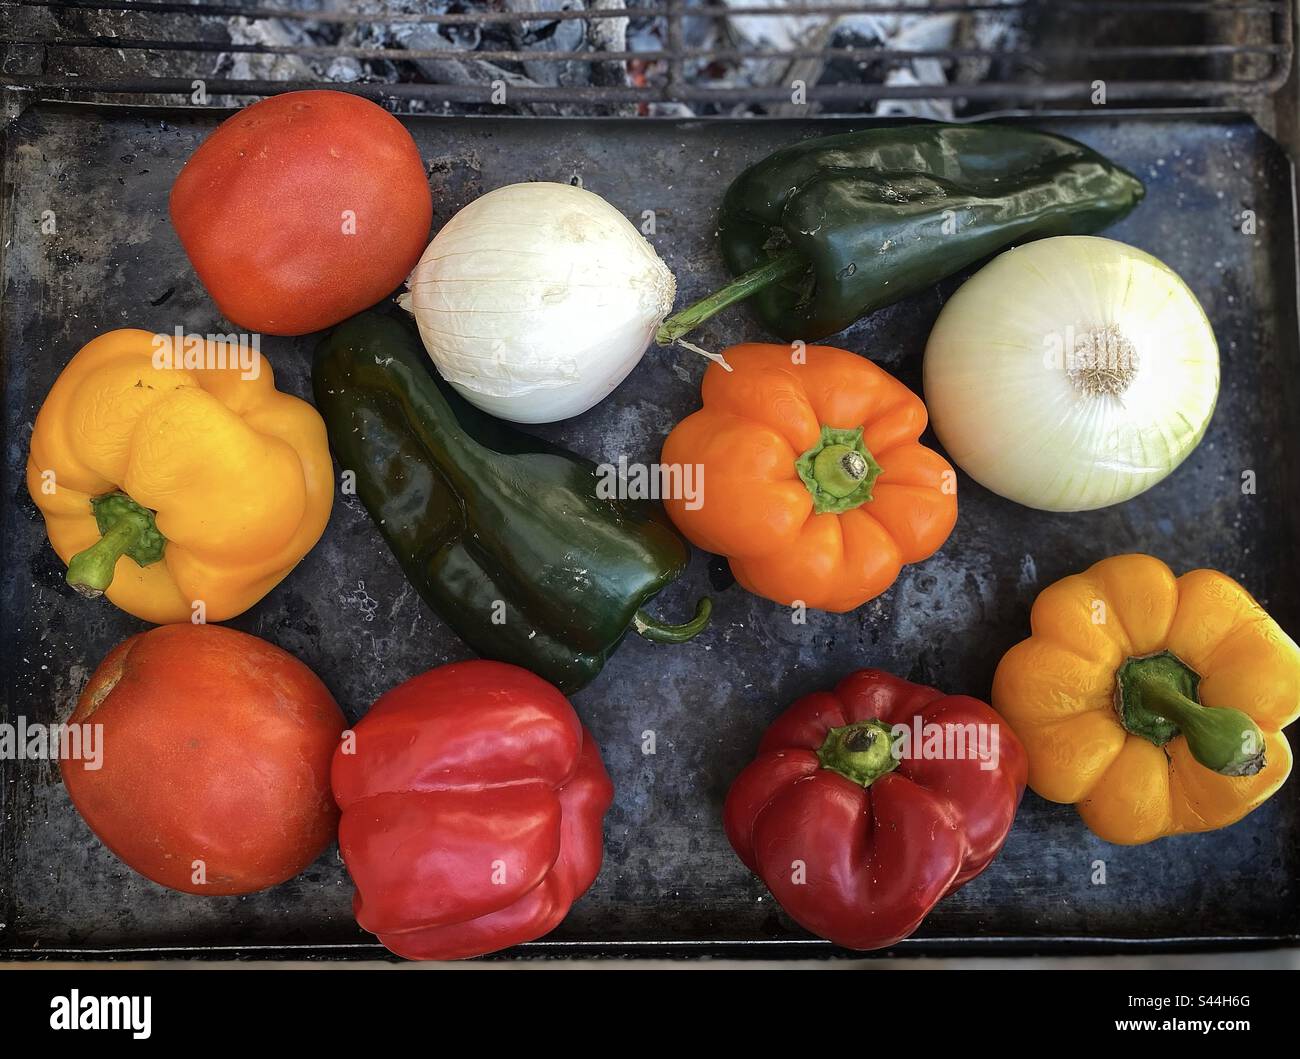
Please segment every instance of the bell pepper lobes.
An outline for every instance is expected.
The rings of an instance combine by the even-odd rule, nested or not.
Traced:
[[[1215,830],[1237,822],[1277,791],[1291,772],[1292,754],[1281,729],[1300,716],[1300,649],[1240,585],[1222,573],[1199,568],[1178,577],[1159,559],[1134,553],[1110,558],[1050,586],[1038,595],[1031,612],[1031,636],[1006,652],[995,674],[992,703],[1016,731],[1028,751],[1030,788],[1050,801],[1075,805],[1087,826],[1102,839],[1121,845],[1141,844],[1168,835]]]
[[[353,909],[359,924],[395,953],[407,958],[448,960],[476,956],[540,937],[557,926],[598,875],[603,852],[602,823],[614,793],[595,743],[562,693],[540,678],[516,666],[476,659],[443,666],[415,677],[382,696],[334,753],[331,788],[342,813],[339,830],[340,852],[356,886]]]
[[[270,363],[260,357],[244,363],[227,347],[205,339],[200,358],[161,346],[157,334],[126,328],[100,335],[80,350],[60,374],[36,417],[27,468],[28,491],[43,515],[51,544],[68,567],[67,582],[86,596],[105,596],[124,611],[159,625],[192,620],[195,602],[203,602],[205,620],[224,621],[247,610],[283,579],[322,536],[333,504],[333,478],[324,423],[310,404],[276,390]]]
[[[415,333],[408,323],[368,311],[337,327],[319,346],[313,374],[315,394],[341,467],[355,472],[357,493],[421,597],[481,656],[525,666],[568,692],[592,681],[631,627],[654,642],[684,642],[706,627],[711,604],[702,599],[693,619],[681,626],[662,625],[641,608],[685,569],[689,553],[656,506],[646,501],[603,497],[596,465],[561,448],[511,428],[470,406],[434,373]]]
[[[872,668],[850,674],[831,692],[816,692],[793,703],[764,734],[756,759],[741,772],[727,794],[723,812],[726,835],[740,859],[761,878],[783,909],[810,932],[844,947],[861,950],[886,947],[910,935],[937,902],[982,872],[1001,848],[1012,825],[1025,785],[1026,757],[1014,734],[986,704],[968,696],[949,695]]]
[[[850,610],[889,589],[905,563],[918,562],[935,552],[949,536],[957,517],[956,476],[947,461],[917,441],[927,424],[926,406],[908,388],[867,359],[834,347],[746,344],[724,351],[730,371],[715,362],[706,372],[702,384],[703,408],[681,421],[664,442],[661,459],[665,465],[698,465],[702,470],[702,494],[691,504],[681,497],[665,498],[665,507],[676,526],[698,547],[727,556],[737,581],[748,590],[777,602],[839,612]]]
[[[718,225],[723,258],[735,281],[670,318],[659,329],[657,341],[669,344],[736,300],[747,299],[763,325],[782,339],[815,341],[840,331],[864,315],[920,291],[1007,246],[1049,236],[1094,233],[1126,215],[1145,194],[1140,181],[1099,154],[1070,139],[1034,130],[1002,126],[934,124],[879,128],[809,140],[779,150],[736,177],[723,198]]]

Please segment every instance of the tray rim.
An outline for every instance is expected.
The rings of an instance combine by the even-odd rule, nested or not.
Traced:
[[[698,958],[772,960],[887,959],[893,957],[987,958],[992,956],[1181,954],[1300,948],[1300,932],[1272,934],[1209,935],[1142,938],[1113,935],[997,935],[908,938],[889,948],[864,952],[843,949],[819,938],[540,940],[526,943],[466,962],[538,961],[579,958],[610,960],[658,958],[684,961]],[[408,963],[372,941],[266,945],[257,944],[27,947],[0,944],[0,960],[36,966],[45,962],[218,961],[270,962],[288,960],[341,963],[379,960],[396,964]],[[1300,281],[1300,186],[1296,162],[1284,144],[1243,107],[1206,106],[1186,108],[1132,107],[1037,109],[1012,108],[955,119],[950,123],[1103,122],[1131,119],[1160,122],[1251,123],[1285,159],[1290,192],[1292,277]],[[832,116],[734,118],[724,115],[684,118],[669,116],[569,116],[398,114],[398,121],[477,120],[514,123],[696,127],[720,123],[855,128],[869,126],[943,123],[914,117]],[[0,126],[0,193],[10,185],[5,164],[15,126],[31,110],[95,113],[107,110],[174,120],[233,114],[243,107],[204,107],[38,98],[28,100],[19,112]],[[9,198],[0,199],[0,236],[10,232]],[[1300,305],[1291,323],[1300,349]],[[3,387],[6,352],[0,345],[0,393]],[[0,239],[0,275],[6,258],[7,240]],[[7,865],[0,863],[0,883],[7,877]],[[9,308],[0,301],[0,315],[9,316]],[[12,773],[4,785],[17,782]]]
[[[1300,934],[1258,935],[1134,938],[1089,935],[950,937],[906,939],[886,949],[863,951],[846,950],[819,939],[709,939],[606,941],[533,941],[462,962],[542,961],[564,959],[701,959],[832,960],[911,958],[971,958],[1082,955],[1138,955],[1214,953],[1300,948]],[[56,960],[126,962],[150,960],[359,962],[380,960],[400,965],[412,962],[394,955],[378,943],[345,942],[326,944],[279,945],[123,946],[88,948],[0,948],[0,960],[34,964]]]

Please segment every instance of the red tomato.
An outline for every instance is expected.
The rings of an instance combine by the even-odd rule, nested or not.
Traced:
[[[182,244],[204,286],[227,318],[246,331],[285,335],[303,334],[328,327],[378,302],[398,287],[416,264],[428,241],[432,215],[431,197],[420,153],[407,130],[381,107],[357,96],[337,91],[302,91],[276,96],[251,105],[223,122],[187,161],[171,190],[170,214]]]
[[[102,725],[100,768],[85,768],[92,760],[62,759],[59,766],[72,801],[96,835],[132,869],[165,886],[194,894],[225,895],[255,892],[289,879],[311,864],[335,836],[338,813],[330,792],[330,764],[346,722],[334,699],[313,672],[293,656],[258,638],[220,626],[181,624],[158,627],[126,640],[111,651],[91,677],[68,723]]]

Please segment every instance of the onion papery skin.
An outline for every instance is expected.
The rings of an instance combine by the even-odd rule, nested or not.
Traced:
[[[1127,501],[1155,485],[1176,468],[1202,439],[1214,410],[1219,386],[1219,355],[1212,328],[1201,305],[1177,273],[1151,255],[1120,242],[1096,237],[1066,236],[1038,241],[1004,252],[963,284],[943,308],[926,345],[923,375],[924,393],[935,433],[954,463],[980,484],[1002,496],[1032,508],[1062,512],[1092,510]],[[1088,361],[1088,336],[1109,336],[1095,346],[1111,360]],[[1121,368],[1119,375],[1089,372],[1095,363]]]
[[[470,402],[495,416],[520,423],[552,422],[577,415],[604,399],[636,366],[673,302],[676,282],[651,245],[622,214],[596,194],[568,184],[534,182],[506,186],[487,193],[458,212],[436,235],[408,280],[410,302],[424,345],[441,375]]]

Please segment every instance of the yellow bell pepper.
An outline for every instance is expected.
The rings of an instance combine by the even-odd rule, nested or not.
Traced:
[[[1029,754],[1029,786],[1047,800],[1075,805],[1085,823],[1101,838],[1117,844],[1141,844],[1167,835],[1214,830],[1238,821],[1276,792],[1290,774],[1293,756],[1281,729],[1300,716],[1300,649],[1240,585],[1222,573],[1201,569],[1177,577],[1157,558],[1136,554],[1112,557],[1046,588],[1032,605],[1030,638],[1014,646],[1001,660],[994,679],[992,704],[1009,722]]]
[[[100,335],[81,349],[60,374],[35,420],[27,469],[28,490],[43,515],[51,545],[69,567],[68,582],[89,597],[104,594],[122,610],[158,624],[193,620],[201,602],[203,620],[222,621],[242,613],[269,592],[320,539],[334,500],[332,470],[324,422],[310,404],[276,390],[270,365],[262,358],[236,358],[219,343],[200,338],[186,355],[159,346],[158,336],[144,330],[126,329]]]

